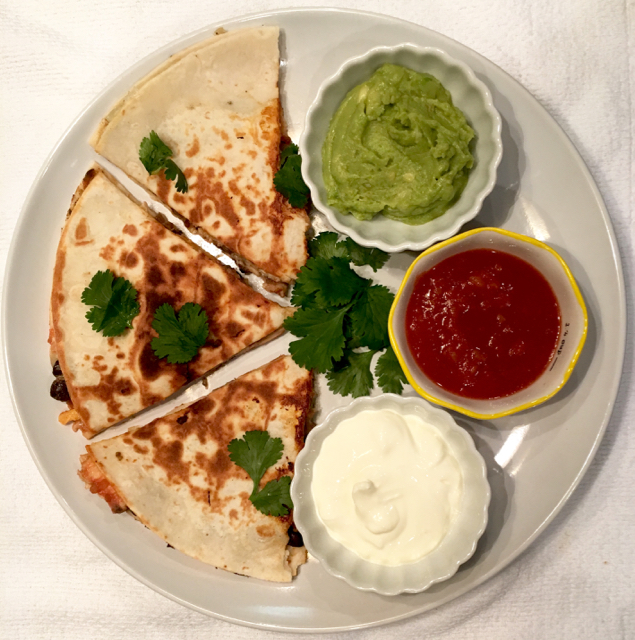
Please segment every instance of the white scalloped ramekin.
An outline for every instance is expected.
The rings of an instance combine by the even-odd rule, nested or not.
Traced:
[[[299,144],[302,161],[302,175],[311,192],[313,204],[337,231],[348,235],[363,246],[376,247],[388,252],[411,250],[420,251],[434,243],[454,235],[460,227],[478,214],[484,199],[493,189],[496,179],[496,172],[502,156],[501,119],[493,104],[492,96],[487,88],[468,66],[439,49],[408,44],[392,47],[379,47],[345,62],[337,73],[322,84],[314,101],[307,112],[304,129]],[[392,63],[434,75],[451,94],[453,102],[464,114],[476,134],[473,149],[475,163],[470,172],[468,182],[458,201],[440,217],[420,225],[410,225],[378,215],[371,220],[363,221],[342,213],[327,204],[327,196],[322,175],[322,149],[332,117],[347,93],[356,86],[365,81],[384,63]]]
[[[457,425],[448,413],[418,397],[403,397],[392,394],[384,394],[380,396],[359,398],[346,407],[331,412],[323,422],[309,433],[304,448],[297,457],[291,491],[294,508],[294,521],[309,552],[318,559],[327,572],[344,580],[356,588],[386,595],[421,592],[434,583],[453,577],[460,565],[471,557],[486,526],[491,492],[487,479],[486,465],[468,433]],[[361,558],[331,537],[318,514],[311,489],[314,462],[320,455],[324,440],[345,420],[362,411],[388,409],[403,415],[418,415],[438,430],[460,466],[463,477],[463,492],[459,512],[445,537],[435,549],[417,562],[395,566],[380,565]]]
[[[531,237],[498,228],[478,228],[464,233],[436,245],[423,252],[412,264],[405,274],[390,311],[388,326],[390,340],[402,368],[409,382],[420,395],[431,402],[477,419],[494,419],[515,413],[537,405],[549,399],[561,389],[569,378],[578,359],[586,338],[588,323],[586,306],[570,269],[559,254],[547,245]],[[529,386],[509,396],[488,400],[466,398],[449,392],[439,386],[426,376],[416,363],[407,342],[405,324],[407,305],[418,277],[446,258],[470,249],[492,249],[509,253],[527,262],[537,269],[548,281],[557,299],[560,308],[561,324],[558,348],[546,370]]]

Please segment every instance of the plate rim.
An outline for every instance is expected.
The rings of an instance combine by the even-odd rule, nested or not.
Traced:
[[[468,46],[446,35],[415,22],[376,12],[337,7],[295,7],[244,14],[213,22],[196,30],[183,34],[149,53],[119,74],[90,100],[68,126],[47,156],[35,177],[19,213],[7,254],[3,284],[0,327],[4,370],[14,413],[28,450],[39,472],[53,495],[80,531],[111,560],[129,574],[153,590],[188,608],[224,621],[262,630],[299,633],[327,633],[374,627],[417,616],[457,598],[477,587],[504,569],[527,549],[547,527],[561,510],[579,484],[593,460],[613,414],[615,403],[621,384],[625,357],[626,335],[626,295],[621,253],[611,218],[598,186],[580,153],[560,124],[539,101],[517,80],[498,65]],[[289,14],[308,14],[312,13],[361,15],[397,25],[405,25],[454,44],[487,65],[491,65],[509,81],[554,124],[560,140],[576,163],[593,195],[607,233],[619,296],[616,320],[620,330],[620,348],[617,354],[610,397],[605,405],[602,423],[584,462],[567,490],[544,519],[526,539],[507,559],[470,583],[460,587],[450,595],[435,602],[391,617],[369,622],[316,628],[283,626],[240,619],[201,607],[170,592],[139,573],[93,536],[75,511],[53,485],[53,481],[37,456],[18,404],[11,371],[7,335],[9,292],[15,268],[19,239],[25,231],[26,217],[39,185],[51,166],[60,146],[92,107],[128,75],[132,78],[152,59],[177,47],[182,48],[223,26],[239,27],[242,23]]]

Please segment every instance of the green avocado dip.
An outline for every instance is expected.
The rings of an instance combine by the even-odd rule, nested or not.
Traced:
[[[440,216],[457,201],[467,182],[473,158],[469,148],[474,132],[459,109],[453,105],[450,93],[433,76],[391,64],[385,64],[376,71],[371,78],[349,92],[333,116],[322,152],[324,181],[328,196],[328,204],[361,220],[368,220],[380,213],[389,218],[413,225],[422,224]]]

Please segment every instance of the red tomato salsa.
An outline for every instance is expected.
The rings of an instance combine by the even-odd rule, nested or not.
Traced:
[[[490,399],[508,396],[529,386],[545,371],[557,347],[561,326],[559,305],[551,287],[543,275],[526,261],[502,251],[475,248],[447,258],[417,278],[406,310],[406,338],[414,359],[427,377],[447,391],[467,398]]]

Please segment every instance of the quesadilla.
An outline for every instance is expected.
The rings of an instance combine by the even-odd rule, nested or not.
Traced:
[[[74,196],[58,248],[52,288],[50,338],[53,361],[58,360],[67,387],[75,425],[88,437],[168,397],[189,382],[207,373],[245,349],[281,333],[283,320],[294,311],[268,300],[254,290],[236,273],[183,238],[170,231],[153,218],[100,168],[90,169]],[[156,357],[151,341],[158,335],[152,326],[156,310],[167,302],[177,312],[187,303],[199,304],[207,315],[209,331],[195,357],[185,364],[170,364],[167,359]],[[89,308],[81,298],[95,273],[107,271],[129,281],[136,290],[139,310],[130,327],[117,337],[107,337],[93,328],[86,315]]]
[[[251,430],[267,431],[272,438],[281,438],[283,445],[282,458],[266,471],[261,483],[292,474],[296,457],[304,444],[306,422],[312,399],[312,374],[297,366],[289,356],[283,356],[270,363],[240,377],[188,407],[119,436],[88,445],[79,474],[91,491],[103,497],[115,513],[130,509],[139,520],[173,547],[190,556],[231,572],[272,581],[287,582],[296,574],[298,566],[306,561],[306,551],[300,540],[290,545],[289,531],[292,526],[292,513],[282,516],[266,515],[257,510],[249,499],[253,484],[247,473],[230,460],[228,444]]]
[[[282,120],[278,86],[279,58],[277,27],[259,27],[222,33],[175,54],[135,85],[101,122],[90,142],[95,150],[168,205],[191,229],[229,253],[244,268],[283,286],[293,282],[307,258],[306,234],[310,222],[305,210],[294,208],[274,188],[273,179],[279,167],[282,137]],[[173,152],[171,159],[187,177],[188,189],[185,193],[178,192],[174,182],[166,179],[164,171],[150,176],[140,159],[140,143],[154,131]]]

